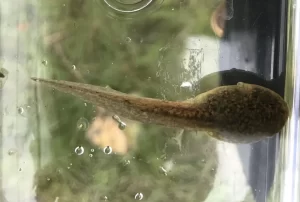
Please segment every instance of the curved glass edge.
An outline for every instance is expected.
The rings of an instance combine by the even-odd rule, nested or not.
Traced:
[[[300,202],[300,178],[299,174],[300,170],[300,139],[299,135],[300,125],[300,121],[299,117],[300,113],[300,44],[300,0],[288,0],[287,38],[286,69],[285,94],[285,99],[289,106],[290,110],[290,115],[286,125],[282,131],[279,151],[278,162],[276,169],[274,188],[272,194],[272,202]]]

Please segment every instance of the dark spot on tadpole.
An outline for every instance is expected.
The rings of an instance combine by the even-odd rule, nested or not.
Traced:
[[[4,78],[6,76],[4,74],[0,72],[0,78]]]

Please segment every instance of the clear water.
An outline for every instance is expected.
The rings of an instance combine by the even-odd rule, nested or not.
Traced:
[[[0,202],[93,202],[104,201],[119,202],[124,201],[177,202],[238,202],[267,201],[273,177],[274,159],[271,154],[275,146],[274,140],[265,140],[256,144],[236,145],[218,141],[208,136],[206,132],[184,131],[148,124],[143,124],[120,117],[99,106],[94,106],[77,98],[43,86],[35,85],[29,77],[38,77],[73,81],[108,87],[125,93],[154,98],[169,100],[184,100],[200,93],[199,80],[210,73],[236,68],[254,72],[266,79],[271,79],[277,76],[272,73],[274,55],[271,49],[259,48],[251,39],[260,37],[257,31],[267,17],[260,9],[251,19],[248,13],[240,14],[238,5],[234,6],[233,1],[228,1],[227,11],[222,1],[194,0],[88,0],[37,1],[5,0],[0,2],[0,24],[1,36],[0,40],[1,94],[1,133]],[[226,26],[227,22],[241,18],[245,15],[245,29],[237,30],[228,41],[221,41],[231,28]],[[274,37],[272,32],[265,33],[271,44]],[[260,53],[271,60],[265,61],[259,59]],[[219,79],[209,80],[214,85],[219,85]],[[258,68],[257,61],[264,65],[265,69]]]

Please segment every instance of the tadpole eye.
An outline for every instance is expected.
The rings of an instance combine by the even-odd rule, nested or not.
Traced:
[[[6,76],[4,74],[0,72],[0,78],[4,78]]]

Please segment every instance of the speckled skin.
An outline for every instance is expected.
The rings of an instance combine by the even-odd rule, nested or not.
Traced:
[[[235,143],[251,143],[273,135],[280,131],[286,122],[288,117],[288,107],[282,97],[268,89],[257,85],[241,83],[234,85],[218,87],[197,96],[195,98],[180,102],[167,101],[155,99],[138,97],[126,94],[105,88],[91,85],[72,82],[31,78],[35,81],[40,82],[63,92],[71,94],[93,104],[103,107],[110,111],[126,118],[146,123],[162,125],[168,127],[173,127],[194,130],[208,131],[211,136],[220,140]]]

